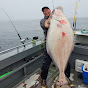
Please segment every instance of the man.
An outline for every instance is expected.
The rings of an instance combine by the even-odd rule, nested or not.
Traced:
[[[42,78],[41,83],[41,87],[46,88],[46,81],[48,73],[49,67],[51,63],[52,59],[50,57],[47,53],[46,46],[46,42],[47,32],[49,28],[50,23],[51,11],[48,7],[44,7],[43,6],[42,11],[44,15],[44,18],[40,21],[40,25],[42,28],[44,32],[45,39],[45,43],[44,56],[42,63],[44,64],[42,64],[41,73],[41,80]],[[68,78],[70,77],[70,64],[68,63],[65,73]]]

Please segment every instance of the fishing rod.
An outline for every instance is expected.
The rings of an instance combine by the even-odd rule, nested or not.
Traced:
[[[73,30],[76,29],[76,20],[77,8],[77,4],[78,0],[77,0],[76,4],[74,17],[73,26]],[[80,1],[81,0],[79,0],[79,1]]]
[[[28,38],[24,39],[22,39],[16,28],[11,19],[4,9],[1,8],[2,10],[6,15],[9,19],[16,32],[22,44],[24,44],[25,40],[30,40]]]

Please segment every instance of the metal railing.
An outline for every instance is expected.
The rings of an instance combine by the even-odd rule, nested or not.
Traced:
[[[36,40],[34,40],[30,42],[17,46],[6,50],[0,52],[0,56],[1,58],[5,58],[7,56],[8,57],[19,53],[31,48],[35,46],[43,43],[44,42],[40,39]],[[5,57],[3,57],[4,54]],[[5,55],[6,54],[8,55]]]

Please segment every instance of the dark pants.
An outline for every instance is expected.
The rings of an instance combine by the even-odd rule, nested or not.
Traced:
[[[47,55],[46,46],[45,44],[44,55],[44,57],[42,61],[41,74],[41,78],[46,80],[47,78],[49,67],[52,61],[52,60],[48,54]],[[69,79],[70,75],[70,64],[68,62],[68,64],[65,71],[65,74]]]

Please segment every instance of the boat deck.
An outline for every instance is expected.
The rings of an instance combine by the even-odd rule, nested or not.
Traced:
[[[37,70],[28,77],[26,78],[25,79],[23,82],[16,86],[18,87],[15,88],[41,88],[40,85],[40,68],[37,69]],[[75,81],[73,81],[74,87],[70,87],[73,88],[88,88],[88,85],[83,83],[82,77],[82,73],[79,73],[77,72],[73,69],[71,69],[71,75],[70,79]],[[49,72],[47,80],[47,88],[54,88],[54,84],[56,79],[57,78],[59,73],[58,72],[58,71],[54,65],[52,63],[49,70]]]
[[[73,69],[71,69],[71,74],[74,74],[73,79],[74,79],[73,84],[74,82],[74,87],[71,88],[88,88],[88,85],[83,83],[83,80],[82,73],[77,72]]]
[[[39,42],[38,45],[32,47],[32,46],[28,49],[26,45],[25,49],[26,49],[28,50],[24,50],[24,46],[22,44],[22,48],[18,47],[8,50],[5,51],[0,53],[0,57],[4,57],[2,58],[0,60],[0,88],[40,88],[40,71],[42,70],[40,70],[42,63],[43,56],[44,50],[43,51],[44,45],[44,43]],[[82,78],[82,74],[77,72],[74,72],[76,71],[72,68],[75,68],[75,60],[77,59],[81,60],[88,61],[88,46],[75,45],[74,51],[72,53],[70,57],[69,61],[71,65],[71,76],[73,76],[74,82],[73,80],[74,84],[74,87],[72,88],[88,88],[88,85],[84,84],[82,80],[83,80]],[[55,83],[55,81],[59,73],[59,72],[56,68],[56,67],[51,64],[49,71],[48,77],[47,80],[47,88],[54,88],[53,83]],[[14,50],[18,51],[12,55],[13,53],[10,52],[13,52]],[[8,55],[8,53],[10,53],[12,54],[9,54],[9,57]],[[8,58],[5,58],[7,55],[8,57]],[[27,45],[30,46],[30,44]],[[24,51],[21,51],[22,50]]]

